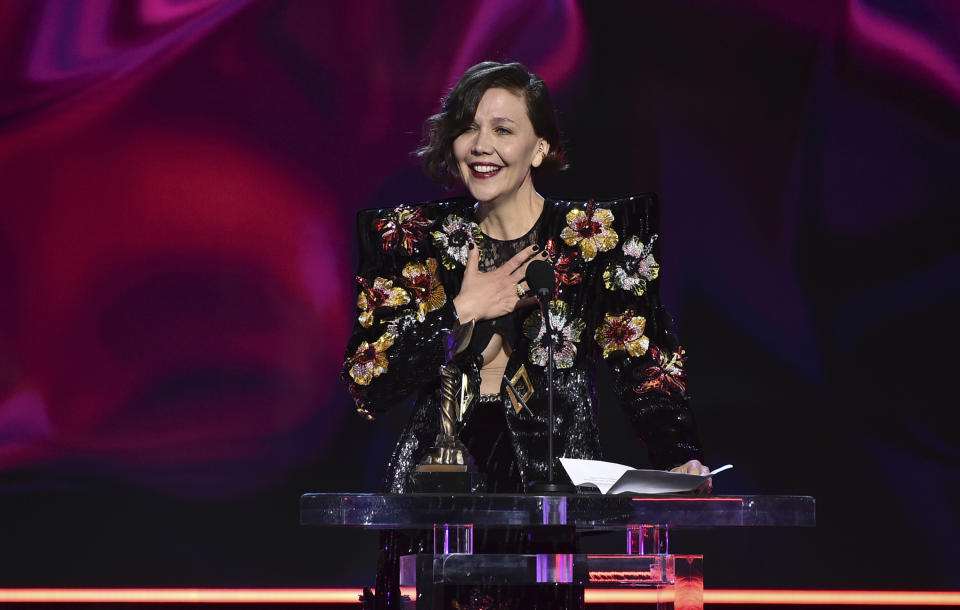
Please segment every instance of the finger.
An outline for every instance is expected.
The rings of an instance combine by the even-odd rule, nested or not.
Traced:
[[[472,242],[469,247],[467,260],[466,262],[464,275],[469,274],[479,273],[479,255],[478,250]]]
[[[710,470],[708,467],[699,462],[699,460],[693,459],[679,466],[674,467],[670,472],[675,472],[687,474],[700,475],[709,474]]]
[[[515,273],[529,258],[539,251],[540,247],[538,245],[534,244],[517,252],[507,263],[503,265],[503,268],[511,270],[511,273]]]
[[[540,251],[535,254],[522,263],[514,273],[514,277],[525,277],[528,265],[535,260],[540,260],[549,261],[549,253],[545,251]]]
[[[517,303],[514,308],[516,310],[523,309],[532,305],[536,305],[538,301],[536,296],[529,296],[522,299],[519,299]]]
[[[513,290],[518,300],[526,297],[529,290],[529,286],[526,282],[521,280],[513,285]]]

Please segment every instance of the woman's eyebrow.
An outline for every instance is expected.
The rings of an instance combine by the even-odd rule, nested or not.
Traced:
[[[516,124],[516,122],[509,118],[505,117],[494,117],[491,119],[491,123],[506,122]]]

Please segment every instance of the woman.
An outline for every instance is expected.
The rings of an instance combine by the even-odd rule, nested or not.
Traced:
[[[535,173],[564,168],[563,148],[546,85],[522,65],[485,62],[469,68],[445,100],[441,112],[427,120],[429,141],[419,152],[429,176],[448,186],[462,181],[472,197],[360,212],[357,219],[360,250],[358,313],[342,372],[360,413],[370,418],[413,393],[417,403],[390,461],[385,484],[387,492],[410,491],[410,474],[432,445],[439,429],[437,368],[444,362],[445,332],[470,319],[476,323],[469,349],[455,359],[478,398],[466,413],[461,438],[488,479],[488,492],[521,492],[530,481],[546,479],[546,374],[547,342],[540,312],[523,277],[532,259],[551,262],[557,282],[549,308],[555,343],[555,457],[600,459],[593,379],[600,362],[610,369],[616,394],[656,468],[706,474],[694,421],[685,396],[683,352],[670,332],[670,322],[657,297],[656,208],[652,194],[602,203],[553,201],[539,195],[532,184]],[[517,396],[504,380],[509,378],[522,396]]]

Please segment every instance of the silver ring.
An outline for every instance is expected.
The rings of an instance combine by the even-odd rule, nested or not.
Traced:
[[[516,290],[517,296],[521,299],[525,297],[526,293],[526,292],[522,287],[520,283],[516,283]]]

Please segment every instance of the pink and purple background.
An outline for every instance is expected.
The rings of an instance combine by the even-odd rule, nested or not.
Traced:
[[[353,312],[353,217],[357,209],[442,197],[409,154],[420,142],[422,122],[466,67],[485,59],[522,61],[550,85],[569,144],[570,171],[537,184],[544,194],[570,198],[604,198],[656,190],[663,200],[663,295],[690,355],[691,388],[711,464],[737,465],[716,482],[720,493],[803,493],[818,497],[817,530],[682,534],[675,541],[722,559],[709,566],[707,586],[865,587],[957,586],[957,559],[949,557],[914,571],[889,555],[905,548],[928,557],[960,544],[960,447],[950,415],[956,410],[955,371],[960,165],[960,4],[950,1],[839,0],[804,2],[340,2],[224,0],[51,0],[0,3],[0,536],[0,585],[349,585],[369,583],[374,537],[297,527],[297,497],[304,491],[375,490],[404,411],[371,425],[355,417],[337,374]],[[600,416],[609,459],[642,465],[643,451],[625,433],[617,409],[605,409]],[[326,550],[355,546],[353,561],[329,560]],[[796,557],[788,574],[772,569],[770,557]],[[757,548],[754,559],[730,549]]]

